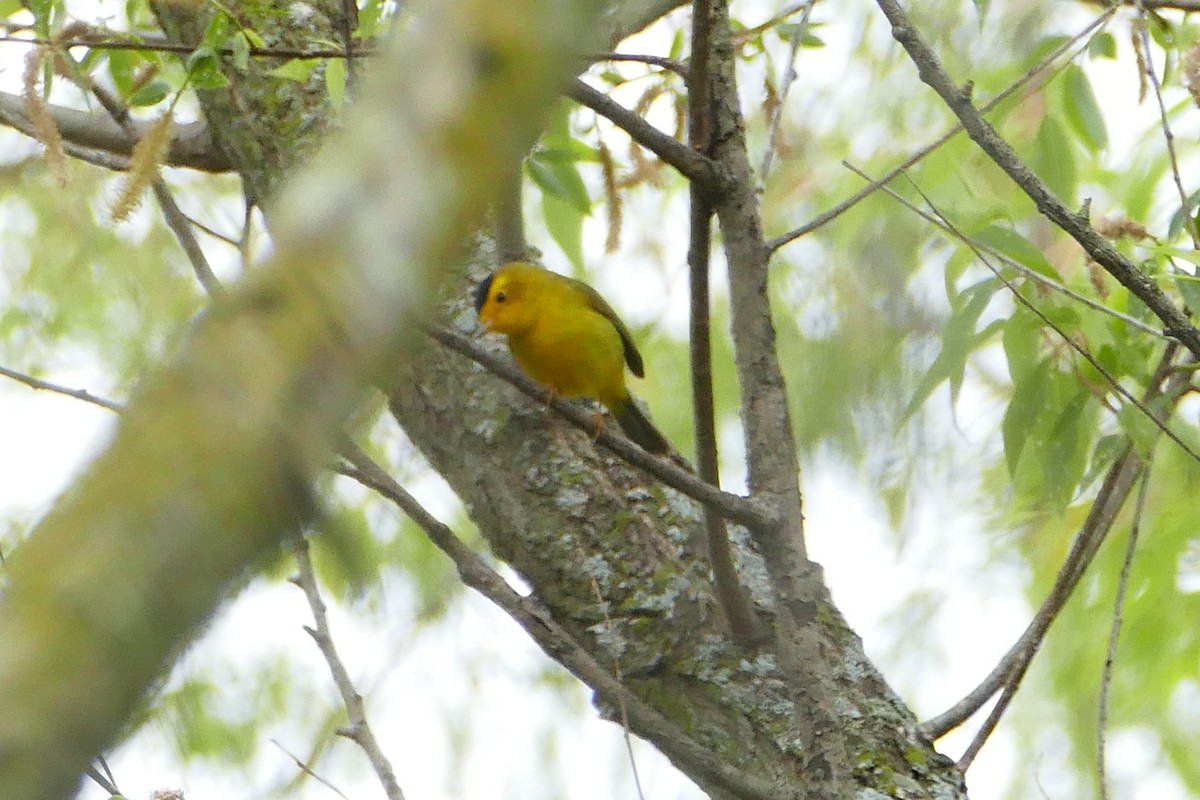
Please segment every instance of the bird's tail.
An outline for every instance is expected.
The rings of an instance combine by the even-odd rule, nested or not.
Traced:
[[[613,415],[626,435],[649,452],[656,455],[664,455],[670,452],[671,446],[667,439],[655,427],[641,410],[631,396],[627,396],[621,401],[610,408]]]

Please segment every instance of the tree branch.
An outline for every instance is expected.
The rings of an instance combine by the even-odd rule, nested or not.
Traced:
[[[672,488],[716,510],[721,514],[750,528],[772,528],[780,523],[753,499],[725,492],[705,482],[688,470],[666,459],[652,455],[626,437],[611,430],[611,426],[605,426],[595,441],[628,463],[648,473]],[[546,389],[531,379],[510,360],[498,356],[468,338],[444,328],[429,325],[426,329],[430,336],[447,347],[469,358],[539,402],[546,402]],[[593,415],[578,405],[562,398],[550,398],[548,406],[579,429],[593,436],[595,429]]]
[[[56,105],[47,105],[48,109],[65,141],[69,143],[127,158],[131,154],[133,143],[138,140],[151,123],[131,120],[133,140],[123,127],[109,117]],[[166,163],[171,166],[183,167],[214,173],[230,171],[231,165],[213,144],[206,123],[195,122],[176,126],[176,136],[169,149]],[[0,92],[0,121],[32,137],[32,125],[26,115],[24,100],[18,95]]]
[[[720,488],[720,480],[713,394],[710,316],[710,264],[713,210],[707,187],[693,180],[689,187],[689,244],[687,256],[690,280],[689,349],[692,378],[693,414],[698,472],[701,479],[715,487]],[[739,645],[749,646],[764,639],[766,632],[755,617],[750,602],[738,578],[725,520],[711,508],[704,507],[708,550],[717,594],[734,639]],[[707,155],[711,148],[714,117],[710,86],[709,55],[711,48],[711,23],[708,0],[696,0],[693,5],[692,48],[688,77],[688,134],[690,150]]]
[[[87,402],[118,413],[122,410],[122,406],[115,402],[92,394],[85,390],[73,389],[41,380],[17,371],[0,366],[0,375],[25,385],[33,389],[47,391],[63,395]]]
[[[969,84],[964,89],[955,85],[936,56],[922,38],[897,0],[875,0],[892,26],[893,36],[905,49],[916,66],[922,80],[936,92],[963,124],[968,134],[980,147],[1030,198],[1044,216],[1077,241],[1086,253],[1150,308],[1164,322],[1164,332],[1177,339],[1196,356],[1200,358],[1200,332],[1151,278],[1120,253],[1090,225],[1086,215],[1069,210],[1019,157],[1015,151],[984,118],[971,101]]]
[[[654,740],[669,757],[686,768],[710,779],[730,792],[731,797],[749,800],[771,800],[778,797],[778,790],[768,782],[734,768],[712,751],[699,745],[681,728],[631,692],[598,661],[578,644],[570,633],[556,622],[549,610],[533,595],[521,596],[475,552],[461,541],[450,529],[430,514],[380,467],[355,448],[343,451],[354,468],[341,471],[390,500],[422,528],[433,543],[453,561],[464,583],[490,600],[517,622],[544,651],[614,706],[623,700],[632,724],[640,734]]]
[[[703,154],[659,130],[644,119],[579,79],[571,83],[566,92],[570,98],[608,119],[625,132],[635,141],[675,168],[688,179],[705,187],[706,191],[718,191],[721,181],[720,173],[714,162]]]
[[[1026,630],[980,685],[948,710],[922,724],[922,731],[935,740],[960,725],[978,710],[1001,688],[1011,697],[1054,621],[1086,571],[1099,547],[1109,532],[1142,470],[1142,460],[1127,441],[1125,450],[1111,466],[1087,516],[1059,572],[1054,585]],[[1167,347],[1150,388],[1146,392],[1143,403],[1148,406],[1161,396],[1171,400],[1159,413],[1165,417],[1169,408],[1182,396],[1190,381],[1190,373],[1170,368],[1177,345]],[[968,753],[972,759],[998,720],[1004,708],[994,709]],[[1165,378],[1165,389],[1158,388]]]
[[[314,618],[315,628],[305,627],[326,661],[347,712],[349,726],[337,732],[355,742],[364,752],[372,766],[389,800],[404,800],[404,795],[396,779],[393,767],[379,745],[369,724],[363,699],[357,690],[336,648],[329,628],[325,604],[321,596],[310,558],[307,540],[301,535],[294,541],[294,552],[299,572],[291,581],[304,591]]]
[[[596,50],[597,5],[513,0],[500,9],[485,0],[423,6],[424,19],[382,55],[338,137],[306,173],[293,176],[288,197],[272,197],[275,257],[195,325],[175,362],[141,383],[107,448],[7,561],[0,619],[0,798],[61,797],[70,794],[90,759],[118,734],[148,688],[196,632],[247,568],[261,562],[313,509],[310,487],[370,380],[401,360],[403,342],[416,335],[415,309],[425,305],[449,258],[480,221],[500,165],[527,149],[577,53]],[[439,104],[408,103],[416,93],[436,90]],[[405,141],[406,159],[395,159],[390,143]]]
[[[960,121],[936,139],[912,154],[871,184],[840,203],[801,226],[771,239],[765,245],[771,254],[783,246],[825,225],[914,165],[947,142],[964,128]],[[980,112],[986,114],[1044,70],[1060,56],[1081,40],[1103,25],[1116,13],[1118,6],[1114,4],[1109,6],[1083,29],[1048,53],[1036,64],[1025,72],[980,108]]]

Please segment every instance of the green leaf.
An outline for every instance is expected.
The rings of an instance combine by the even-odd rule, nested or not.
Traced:
[[[1073,205],[1075,201],[1078,177],[1073,148],[1061,124],[1054,117],[1047,115],[1042,121],[1035,139],[1035,151],[1030,160],[1035,171],[1061,200],[1069,205]]]
[[[1200,277],[1190,275],[1178,270],[1175,274],[1176,284],[1186,308],[1194,315],[1200,314]]]
[[[172,89],[171,85],[164,80],[156,79],[142,87],[130,96],[127,101],[130,106],[139,107],[152,106],[164,100],[170,93]]]
[[[1068,66],[1064,73],[1063,90],[1064,109],[1069,123],[1076,134],[1085,145],[1094,152],[1104,149],[1108,143],[1107,131],[1102,112],[1097,101],[1086,73],[1075,64]]]
[[[1155,12],[1151,12],[1147,14],[1147,27],[1152,39],[1161,47],[1167,50],[1173,50],[1177,47],[1176,33],[1170,21]]]
[[[684,35],[683,28],[681,27],[676,29],[671,45],[668,52],[668,58],[675,59],[679,59],[683,51],[684,45]]]
[[[1042,408],[1047,392],[1050,367],[1043,361],[1035,365],[1035,368],[1026,369],[1020,379],[1014,378],[1014,389],[1002,422],[1002,436],[1006,463],[1010,477],[1015,479],[1021,454]]]
[[[582,271],[584,266],[582,251],[582,230],[584,217],[574,205],[551,193],[542,191],[542,210],[545,223],[551,236],[576,269]]]
[[[353,35],[357,39],[370,39],[376,36],[380,31],[384,8],[384,0],[370,0],[358,10],[358,26]]]
[[[292,59],[269,71],[270,75],[283,79],[292,80],[301,83],[305,83],[318,63],[318,59]]]
[[[119,50],[112,50],[107,53],[108,69],[111,80],[121,96],[127,98],[133,93],[134,77],[134,65],[139,60],[133,51]]]
[[[236,29],[228,15],[222,12],[217,12],[210,19],[201,39],[201,48],[207,48],[215,52],[225,47],[231,31]]]
[[[49,38],[52,30],[52,17],[59,4],[53,0],[29,0],[28,9],[35,17],[35,27],[40,37]]]
[[[1115,39],[1112,34],[1106,31],[1102,31],[1091,38],[1088,44],[1088,52],[1090,57],[1095,58],[1102,58],[1115,59],[1117,56],[1117,47]]]
[[[1187,215],[1191,215],[1200,201],[1200,190],[1197,190],[1188,196],[1186,204],[1177,209],[1171,218],[1168,229],[1168,238],[1172,240],[1179,236],[1184,229],[1186,224]]]
[[[200,47],[187,58],[187,65],[190,83],[197,88],[204,89],[211,89],[222,88],[230,83],[222,73],[219,59],[213,49],[209,47]]]
[[[971,353],[996,331],[993,325],[977,335],[975,330],[979,319],[1000,284],[998,280],[991,278],[966,288],[956,300],[959,307],[948,320],[942,335],[942,349],[921,380],[904,413],[904,418],[909,418],[943,382],[950,381],[952,398],[956,398],[962,382],[967,359]]]
[[[335,109],[340,113],[343,108],[347,77],[345,61],[337,58],[327,61],[324,77],[327,91],[331,102]]]
[[[993,225],[989,225],[981,230],[972,234],[973,238],[1020,263],[1042,274],[1058,279],[1060,276],[1039,248],[1026,238],[1010,228]]]
[[[232,51],[232,61],[234,65],[239,71],[243,71],[247,70],[249,66],[250,48],[250,41],[244,32],[240,31],[229,38],[229,45]]]
[[[801,31],[801,23],[785,23],[776,27],[775,31],[783,41],[790,43],[799,30],[800,36],[798,46],[808,48],[821,48],[825,46],[825,42],[813,33],[814,24],[806,24]]]
[[[589,214],[591,210],[591,199],[576,166],[572,160],[557,158],[548,155],[547,151],[536,150],[525,160],[529,175],[544,193],[553,195],[571,204],[581,216]]]
[[[1009,373],[1015,385],[1023,381],[1040,363],[1039,345],[1043,323],[1035,314],[1023,307],[1018,307],[1006,322],[1002,338],[1002,342],[1008,362]]]
[[[1079,390],[1062,409],[1054,423],[1050,436],[1041,453],[1043,474],[1045,478],[1044,496],[1060,507],[1067,505],[1071,500],[1084,473],[1086,462],[1086,436],[1081,436],[1092,416],[1085,413],[1091,395]]]

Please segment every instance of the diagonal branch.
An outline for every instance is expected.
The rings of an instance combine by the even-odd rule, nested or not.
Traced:
[[[736,769],[717,754],[701,746],[676,724],[631,692],[565,630],[533,593],[523,598],[473,550],[461,541],[452,530],[434,517],[380,467],[355,448],[347,447],[342,450],[353,466],[341,472],[393,502],[425,531],[431,541],[453,561],[464,583],[494,603],[517,622],[541,648],[609,702],[623,701],[631,721],[640,733],[656,742],[668,756],[729,789],[729,797],[750,800],[768,800],[779,796],[777,790],[764,780]]]
[[[1051,590],[1026,630],[979,686],[948,710],[922,724],[922,730],[934,740],[960,725],[983,706],[997,691],[1004,690],[1005,695],[993,710],[973,744],[963,758],[969,763],[996,722],[1044,640],[1046,634],[1090,564],[1099,547],[1109,532],[1143,468],[1142,460],[1128,444],[1124,452],[1110,468]],[[1151,406],[1160,396],[1176,402],[1187,388],[1190,377],[1189,372],[1170,369],[1177,345],[1170,345],[1164,354],[1151,386],[1144,396],[1144,403]],[[1156,388],[1165,377],[1167,382],[1163,391]],[[1158,412],[1166,416],[1169,405]]]
[[[123,409],[119,403],[94,395],[84,389],[75,389],[44,381],[14,370],[0,366],[0,376],[16,381],[36,390],[41,390],[59,394],[93,404],[114,412],[119,412]]]
[[[921,79],[936,92],[963,124],[968,134],[979,146],[1030,198],[1044,216],[1077,241],[1086,253],[1150,308],[1164,324],[1164,332],[1177,339],[1196,356],[1200,358],[1200,332],[1152,279],[1118,251],[1090,225],[1086,214],[1071,211],[1021,159],[1013,148],[985,119],[971,101],[969,84],[961,88],[955,85],[937,57],[922,38],[897,0],[875,0],[892,26],[894,37],[905,49],[917,67]]]
[[[566,95],[608,119],[624,131],[635,141],[675,168],[687,178],[711,191],[719,187],[721,180],[717,166],[713,161],[691,147],[664,133],[641,117],[579,79],[569,85]]]
[[[725,492],[705,482],[689,471],[663,458],[653,456],[623,436],[613,432],[607,426],[596,439],[596,443],[611,450],[622,459],[654,476],[670,487],[716,510],[721,514],[754,530],[774,529],[779,522],[755,500]],[[427,333],[440,343],[474,361],[534,399],[546,402],[546,390],[526,375],[509,360],[499,357],[468,338],[444,328],[426,326]],[[592,434],[596,428],[592,414],[578,405],[560,398],[553,398],[548,402],[551,408],[578,428]]]
[[[145,122],[130,120],[134,137],[133,142],[124,128],[109,117],[56,105],[48,105],[47,108],[64,139],[67,143],[120,156],[129,157],[134,143],[150,125]],[[189,168],[212,173],[227,172],[232,166],[211,140],[206,123],[195,122],[176,126],[176,137],[170,147],[166,161],[167,165]],[[0,91],[0,119],[5,124],[27,135],[33,136],[32,124],[26,115],[24,99],[17,95]]]
[[[769,253],[773,253],[785,245],[808,234],[835,219],[946,143],[964,128],[960,121],[936,139],[910,155],[890,170],[881,178],[803,225],[771,239],[765,245]],[[992,98],[979,109],[981,113],[987,113],[1040,74],[1077,43],[1104,25],[1117,10],[1117,5],[1110,5],[1100,14],[1081,30],[1046,54],[1042,59]]]

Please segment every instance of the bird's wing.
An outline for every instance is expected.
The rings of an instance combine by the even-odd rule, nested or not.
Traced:
[[[639,378],[644,377],[644,367],[642,357],[635,344],[630,333],[623,322],[612,308],[599,293],[590,286],[580,281],[568,278],[575,289],[579,291],[586,300],[589,307],[610,321],[616,329],[622,342],[625,360],[632,372]]]

